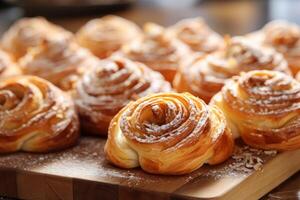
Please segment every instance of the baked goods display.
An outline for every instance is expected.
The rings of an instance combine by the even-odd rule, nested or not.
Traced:
[[[264,149],[287,150],[300,149],[300,119],[299,115],[300,111],[300,83],[291,77],[281,72],[261,70],[245,73],[233,78],[223,87],[222,91],[215,95],[211,101],[211,105],[217,105],[224,113],[235,136],[240,135],[245,143],[253,147]]]
[[[144,35],[141,37],[128,44],[123,46],[122,50],[122,54],[132,60],[144,63],[149,67],[156,71],[160,72],[168,81],[172,82],[172,81],[177,70],[179,68],[185,63],[185,59],[188,55],[189,50],[187,46],[177,40],[172,38],[163,27],[153,23],[147,23],[144,27]]]
[[[10,52],[12,56],[16,59],[18,59],[26,54],[28,50],[32,47],[38,46],[42,43],[44,39],[54,37],[54,36],[59,37],[72,37],[72,34],[64,29],[47,21],[47,20],[41,17],[34,18],[23,18],[16,22],[10,27],[8,31],[6,31],[1,39],[1,47],[6,51]]]
[[[17,65],[13,60],[9,54],[0,49],[0,78],[7,77],[8,77],[21,74],[21,70],[20,69]]]
[[[169,92],[172,90],[170,84],[164,80],[163,76],[157,72],[151,70],[141,63],[131,61],[127,59],[118,57],[112,57],[105,60],[100,60],[93,66],[91,70],[88,70],[78,82],[76,88],[74,98],[80,115],[82,128],[88,133],[99,135],[107,135],[108,126],[112,118],[125,106],[131,101],[135,100],[148,94],[163,92]]]
[[[174,25],[168,28],[168,31],[170,31],[171,35],[187,45],[194,51],[204,53],[211,53],[224,47],[225,44],[223,38],[217,33],[212,30],[205,22],[202,18],[198,17],[199,18],[185,19],[180,21]]]
[[[74,105],[70,97],[49,82],[34,76],[16,76],[0,81],[0,153],[5,153],[18,151],[41,152],[46,152],[53,151],[65,148],[75,144],[79,134],[79,124]]]
[[[300,70],[300,26],[294,23],[289,22],[281,20],[275,20],[267,24],[260,30],[254,33],[249,34],[250,38],[264,44],[272,47],[283,54],[288,63],[293,75],[297,74]]]
[[[219,109],[213,106],[208,106],[201,100],[188,93],[161,93],[144,97],[130,103],[119,112],[113,119],[109,128],[108,139],[105,146],[105,152],[108,160],[117,166],[124,168],[132,168],[140,166],[146,172],[157,174],[171,174],[176,175],[189,173],[199,168],[205,163],[211,164],[211,165],[220,163],[227,159],[231,154],[233,150],[233,141],[230,130],[228,129],[224,115]]]
[[[89,49],[93,53],[97,56],[101,58],[105,58],[109,56],[114,52],[120,49],[121,46],[126,43],[131,41],[137,37],[141,34],[141,30],[137,25],[132,22],[117,16],[110,15],[100,18],[91,20],[86,24],[77,32],[76,36],[77,40],[80,45]]]
[[[47,39],[39,46],[31,49],[24,57],[20,59],[19,63],[22,70],[24,74],[35,75],[45,79],[51,82],[60,88],[66,91],[73,89],[74,85],[78,79],[82,74],[84,70],[86,70],[91,66],[95,59],[91,53],[87,50],[78,46],[71,38],[67,37],[52,37],[51,39]]]
[[[245,38],[241,37],[234,37],[230,39],[226,39],[227,43],[225,48],[215,52],[206,56],[200,55],[196,55],[192,62],[185,67],[178,70],[176,77],[173,84],[176,91],[181,92],[187,91],[201,98],[207,102],[209,102],[212,96],[221,90],[225,82],[231,77],[244,71],[259,70],[263,69],[281,71],[289,74],[290,72],[286,61],[281,54],[275,51],[274,49],[260,46]]]

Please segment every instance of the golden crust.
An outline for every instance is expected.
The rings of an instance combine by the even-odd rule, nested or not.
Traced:
[[[168,30],[172,36],[176,38],[191,48],[191,50],[195,51],[196,52],[207,53],[211,53],[215,51],[224,47],[225,43],[222,37],[217,33],[212,30],[205,22],[201,17],[199,17],[195,18],[185,19],[180,21],[174,25],[168,28]]]
[[[109,15],[101,18],[91,20],[86,24],[77,32],[76,37],[78,43],[82,46],[87,48],[95,55],[101,58],[105,58],[109,56],[114,52],[120,49],[122,45],[126,43],[131,41],[136,38],[141,34],[141,30],[137,25],[132,22],[117,16]]]
[[[30,48],[38,46],[42,43],[44,39],[51,37],[72,37],[72,33],[60,27],[49,22],[45,19],[41,17],[34,18],[24,18],[19,20],[10,27],[8,31],[6,31],[1,39],[1,45],[4,50],[10,52],[15,59],[18,59],[25,55]]]
[[[99,61],[94,65],[92,69],[87,71],[79,81],[78,81],[74,97],[80,115],[83,128],[87,133],[101,135],[107,135],[108,126],[112,118],[126,105],[131,101],[152,93],[164,92],[168,92],[172,90],[170,84],[157,72],[151,70],[141,63],[134,62],[124,58],[116,57],[112,57],[108,59]]]
[[[227,159],[231,154],[233,150],[233,139],[231,133],[227,127],[224,115],[218,108],[208,106],[201,100],[187,93],[162,93],[158,94],[150,95],[130,103],[119,112],[113,119],[110,124],[108,138],[105,148],[105,152],[108,160],[119,167],[126,168],[132,168],[140,166],[144,170],[150,173],[159,174],[171,174],[176,175],[189,173],[199,168],[206,163],[213,164],[217,164]]]
[[[76,82],[83,72],[85,70],[92,66],[94,61],[96,58],[87,50],[78,46],[71,38],[67,37],[55,37],[44,40],[43,44],[30,50],[27,55],[20,59],[19,64],[24,74],[34,75],[45,79],[51,82],[60,88],[66,91],[72,90]]]
[[[165,77],[167,81],[172,82],[177,70],[184,65],[185,60],[188,55],[189,57],[189,48],[185,45],[179,41],[171,37],[164,28],[152,23],[147,23],[144,27],[144,35],[138,38],[132,42],[122,47],[122,54],[132,60],[144,63],[146,65],[152,69],[161,73]]]
[[[189,92],[201,98],[207,102],[209,102],[213,95],[220,91],[226,81],[233,76],[242,72],[261,69],[281,71],[290,74],[287,63],[281,54],[269,48],[250,43],[252,42],[242,37],[235,37],[228,40],[225,48],[209,55],[205,56],[201,55],[197,55],[193,61],[185,67],[178,70],[173,85],[176,91],[181,92]]]
[[[211,101],[211,105],[217,105],[224,113],[235,137],[241,136],[245,143],[256,148],[266,149],[287,150],[300,149],[300,83],[291,77],[283,73],[274,71],[260,70],[262,71],[252,71],[241,75],[232,79],[223,87],[222,91],[215,95]]]
[[[67,95],[47,81],[33,76],[18,76],[1,80],[0,85],[0,153],[3,153],[19,151],[40,152],[46,152],[53,151],[65,148],[74,144],[79,136],[79,123],[72,100]]]
[[[261,30],[249,34],[248,37],[255,41],[262,43],[262,44],[270,46],[274,48],[279,52],[283,54],[288,63],[290,69],[293,75],[296,75],[300,70],[300,26],[294,23],[289,22],[281,20],[276,20],[270,22],[264,26]]]
[[[20,69],[15,62],[14,62],[9,54],[5,52],[0,49],[0,78],[2,78],[18,75],[22,74]]]

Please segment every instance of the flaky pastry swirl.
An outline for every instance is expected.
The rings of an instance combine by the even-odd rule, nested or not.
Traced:
[[[12,59],[10,55],[0,49],[0,78],[3,78],[12,76],[21,74],[21,70],[20,69],[17,65]]]
[[[3,49],[11,53],[14,58],[18,59],[26,54],[28,50],[32,47],[39,46],[45,38],[54,37],[72,37],[72,34],[64,29],[47,21],[47,20],[41,17],[34,18],[24,18],[19,20],[10,27],[8,31],[6,31],[1,39],[1,45]]]
[[[289,22],[281,20],[276,20],[271,22],[270,22],[264,26],[262,30],[249,34],[249,37],[259,42],[270,46],[274,48],[278,51],[283,54],[286,59],[293,74],[294,75],[300,71],[300,26],[294,23]]]
[[[105,146],[105,152],[108,160],[117,166],[124,168],[132,168],[140,166],[144,170],[150,173],[161,174],[171,174],[176,175],[189,173],[201,167],[204,163],[213,164],[221,163],[231,155],[233,148],[233,140],[230,132],[227,128],[225,117],[219,109],[215,107],[209,107],[201,100],[187,93],[162,93],[147,96],[129,104],[118,113],[113,119],[110,125],[108,139]]]
[[[224,42],[221,36],[217,33],[212,30],[205,22],[202,18],[198,17],[198,18],[185,19],[177,23],[169,28],[167,30],[171,32],[172,36],[178,39],[182,42],[189,46],[193,51],[205,53],[210,53],[219,49],[223,47],[224,46]]]
[[[147,95],[148,94],[163,92],[168,92],[172,90],[170,84],[157,72],[153,71],[145,66],[144,64],[131,61],[127,59],[118,57],[112,57],[108,59],[100,61],[84,74],[82,78],[77,84],[75,96],[75,101],[81,118],[82,126],[86,131],[88,133],[104,135],[107,135],[108,126],[112,118],[125,106],[131,101]]]
[[[120,49],[122,45],[131,41],[136,38],[141,34],[141,30],[136,24],[118,16],[109,15],[101,18],[91,20],[80,29],[76,35],[77,40],[80,45],[89,49],[90,49],[93,54],[101,58],[105,58],[109,56],[114,52]]]
[[[290,74],[287,63],[281,54],[270,48],[260,46],[256,44],[252,44],[251,41],[241,37],[234,37],[227,40],[226,48],[205,56],[202,55],[196,56],[194,60],[187,66],[178,71],[173,85],[176,90],[180,92],[187,91],[199,97],[208,102],[214,94],[221,90],[226,80],[242,72],[254,70],[262,70],[260,69],[281,71]]]
[[[35,75],[43,78],[51,82],[60,88],[66,91],[71,90],[78,79],[82,75],[83,71],[87,69],[91,66],[95,59],[95,57],[85,49],[80,47],[69,38],[60,37],[58,38],[53,38],[44,40],[43,44],[35,48],[31,49],[26,56],[23,57],[19,62],[21,68],[24,74]]]
[[[177,40],[172,38],[164,29],[164,28],[152,23],[147,23],[144,27],[144,35],[141,37],[128,44],[123,46],[122,53],[127,57],[135,61],[141,62],[145,64],[149,67],[156,71],[160,72],[168,81],[172,81],[176,72],[178,68],[182,66],[184,62],[184,58],[188,55],[188,47],[182,43]]]
[[[300,83],[291,77],[281,72],[262,70],[245,73],[233,78],[223,87],[222,91],[215,95],[210,104],[217,105],[224,113],[233,132],[236,137],[240,135],[245,142],[251,146],[263,149],[290,150],[300,148]]]
[[[34,76],[17,76],[0,81],[0,153],[20,151],[39,152],[47,152],[62,149],[74,144],[79,136],[79,124],[74,105],[70,97],[49,82]]]

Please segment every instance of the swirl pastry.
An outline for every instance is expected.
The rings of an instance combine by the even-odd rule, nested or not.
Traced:
[[[188,52],[188,47],[176,40],[171,38],[163,28],[155,24],[151,23],[147,23],[144,28],[145,33],[144,36],[136,40],[129,44],[123,46],[122,51],[125,56],[135,61],[141,62],[145,64],[149,67],[156,71],[160,72],[168,81],[172,81],[176,72],[178,68],[182,66],[184,62],[184,57],[186,57]]]
[[[8,54],[0,49],[0,78],[12,76],[20,74],[21,72],[18,66],[12,60],[9,54]]]
[[[220,91],[227,79],[244,71],[259,70],[261,69],[281,71],[286,73],[290,73],[286,62],[282,55],[270,48],[259,46],[244,38],[240,37],[235,37],[228,40],[225,48],[214,53],[204,56],[201,55],[196,57],[193,62],[186,67],[179,70],[173,84],[175,89],[180,92],[187,91],[201,98],[207,102],[210,100],[213,95]]]
[[[217,164],[223,162],[231,155],[233,148],[233,140],[231,133],[227,127],[225,118],[222,112],[216,107],[209,107],[201,100],[187,93],[162,93],[147,96],[129,104],[118,113],[113,119],[110,125],[108,139],[105,146],[105,152],[108,160],[117,166],[124,168],[132,168],[140,166],[144,170],[150,173],[161,174],[169,174],[176,175],[189,173],[199,168],[206,163],[211,164]]]
[[[222,91],[215,95],[210,104],[216,105],[224,112],[231,129],[236,137],[241,136],[245,143],[256,148],[266,149],[287,150],[300,149],[300,83],[291,77],[281,72],[262,70],[257,70],[246,73],[232,79],[223,87]]]
[[[91,66],[95,59],[86,49],[80,47],[69,38],[54,38],[45,40],[43,44],[33,49],[25,56],[19,62],[20,66],[25,74],[35,75],[43,78],[51,82],[60,88],[66,91],[71,90],[78,78],[82,75],[83,71]]]
[[[300,70],[300,26],[296,24],[285,21],[279,20],[274,21],[270,22],[261,30],[248,35],[252,39],[274,48],[279,52],[283,54],[288,63],[293,75],[297,74]]]
[[[117,16],[109,15],[98,19],[94,19],[90,21],[80,29],[76,35],[77,40],[80,45],[89,49],[90,49],[93,54],[101,58],[105,58],[109,56],[114,52],[120,49],[122,45],[134,39],[140,35],[141,31],[139,27],[135,24],[123,18]]]
[[[204,53],[210,53],[224,47],[224,42],[222,37],[211,29],[204,21],[202,18],[198,17],[198,18],[189,19],[185,19],[181,21],[169,28],[169,30],[173,36],[181,41],[191,48],[194,51]]]
[[[5,33],[1,39],[1,45],[3,49],[11,53],[14,58],[18,59],[26,54],[29,48],[34,47],[40,45],[42,41],[46,38],[51,37],[72,37],[72,34],[64,29],[47,21],[46,19],[39,17],[35,18],[24,18],[18,21],[10,27],[10,29]]]
[[[79,125],[73,102],[67,95],[49,82],[34,76],[17,76],[0,81],[0,153],[14,152],[17,151],[42,152],[47,152],[62,149],[74,144],[79,136]]]
[[[142,64],[122,58],[113,57],[106,60],[100,61],[90,70],[86,72],[82,78],[78,83],[76,89],[75,100],[81,119],[83,129],[87,130],[88,133],[100,135],[107,135],[108,126],[112,118],[126,105],[131,101],[152,93],[165,92],[171,91],[171,86],[160,74],[148,68]]]

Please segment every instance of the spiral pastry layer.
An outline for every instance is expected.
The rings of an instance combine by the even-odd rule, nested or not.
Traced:
[[[177,69],[183,65],[185,57],[187,56],[189,51],[187,46],[177,40],[171,38],[164,28],[152,23],[147,23],[144,28],[144,35],[129,44],[123,46],[122,51],[124,55],[132,60],[144,63],[149,67],[156,71],[160,72],[168,81],[172,81],[177,70]]]
[[[80,45],[89,49],[90,49],[93,54],[101,58],[105,58],[109,56],[114,52],[120,49],[121,46],[126,43],[131,41],[136,38],[141,34],[141,30],[136,24],[118,16],[109,15],[101,18],[95,19],[90,21],[80,29],[76,35],[77,40]]]
[[[49,82],[34,76],[18,76],[0,81],[0,153],[3,153],[19,151],[40,152],[47,152],[57,150],[71,146],[75,143],[79,135],[79,124],[74,105],[69,96],[68,96]]]
[[[85,49],[80,47],[76,44],[69,38],[59,37],[61,38],[53,38],[45,40],[43,44],[38,47],[34,48],[25,56],[21,59],[19,63],[22,70],[24,74],[35,75],[43,78],[51,82],[60,88],[66,91],[71,90],[78,79],[82,75],[83,71],[93,65],[95,57]]]
[[[134,62],[127,59],[114,57],[106,60],[99,61],[91,70],[87,71],[77,85],[76,89],[75,100],[81,119],[83,129],[88,133],[100,135],[107,135],[108,126],[112,118],[126,105],[131,101],[152,93],[164,92],[168,92],[172,90],[170,84],[158,73],[148,68],[140,63]]]
[[[204,53],[210,53],[224,47],[224,42],[221,36],[217,33],[212,30],[205,22],[202,18],[198,17],[199,18],[185,19],[172,26],[167,30],[171,32],[172,36],[178,39],[182,42],[186,44],[188,46],[194,51]]]
[[[187,91],[201,98],[207,102],[209,102],[212,96],[221,90],[226,80],[235,75],[237,75],[241,72],[245,72],[253,70],[272,70],[281,71],[290,74],[287,63],[281,54],[270,48],[264,47],[251,43],[251,41],[241,37],[235,37],[228,40],[227,43],[226,48],[206,56],[200,55],[195,57],[195,59],[186,67],[179,70],[174,81],[174,87],[177,91],[182,92]]]
[[[296,75],[300,70],[300,26],[294,23],[289,22],[280,20],[276,20],[271,22],[270,22],[263,27],[263,29],[249,35],[250,38],[266,45],[270,46],[274,48],[279,52],[283,54],[288,63],[293,75]]]
[[[232,79],[223,87],[222,91],[215,95],[210,104],[217,105],[225,114],[233,132],[236,137],[241,136],[246,143],[254,147],[264,149],[289,150],[300,148],[300,83],[291,77],[281,72],[262,70],[257,70],[246,73]]]
[[[10,55],[0,49],[0,78],[11,77],[9,76],[19,75],[21,72],[20,68],[17,66],[15,62],[14,63]]]
[[[25,55],[30,48],[33,47],[38,46],[42,43],[45,38],[52,37],[72,37],[72,34],[61,27],[60,27],[49,22],[45,19],[40,17],[34,18],[24,18],[18,21],[12,25],[8,31],[6,31],[1,39],[1,45],[3,49],[11,53],[14,58],[18,59]]]
[[[189,173],[199,168],[205,163],[212,164],[217,164],[222,162],[228,158],[231,154],[233,149],[233,141],[231,133],[227,127],[225,118],[221,111],[215,107],[209,107],[201,100],[187,93],[161,93],[159,94],[149,95],[134,102],[130,103],[115,116],[110,124],[108,139],[105,146],[105,152],[108,160],[117,166],[124,168],[132,168],[140,166],[144,170],[150,173],[161,174],[171,174],[176,175]]]

